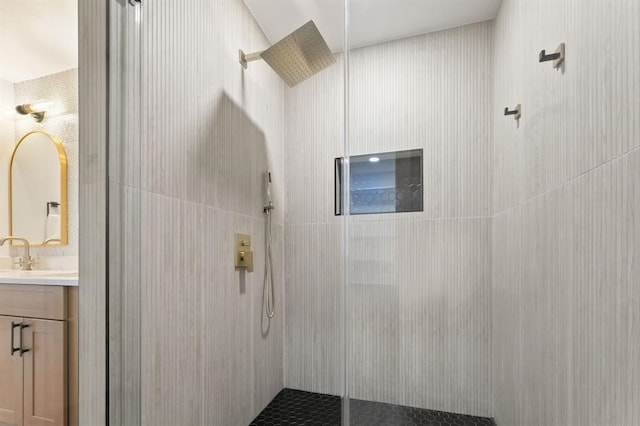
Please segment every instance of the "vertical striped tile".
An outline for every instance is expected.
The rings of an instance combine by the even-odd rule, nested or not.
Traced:
[[[342,386],[341,370],[342,346],[341,336],[343,292],[342,281],[344,264],[342,249],[342,227],[338,224],[306,224],[302,225],[288,225],[285,229],[285,285],[286,289],[285,349],[284,360],[285,386],[297,389],[340,395]]]
[[[416,148],[424,148],[425,213],[352,217],[349,233],[349,297],[351,396],[359,398],[483,415],[491,415],[489,355],[490,333],[490,309],[492,146],[491,104],[492,90],[492,27],[488,22],[351,51],[351,127],[349,155]],[[285,232],[287,311],[285,347],[285,384],[294,388],[340,394],[339,357],[323,368],[315,342],[341,342],[338,316],[328,324],[323,315],[339,309],[342,275],[336,273],[343,242],[339,237],[340,220],[333,215],[333,157],[342,156],[342,65],[340,56],[337,64],[295,88],[286,90],[287,108],[286,152],[287,164],[287,206]],[[330,388],[323,385],[324,380],[331,380]]]
[[[500,424],[631,425],[637,423],[638,362],[632,339],[636,339],[638,299],[630,276],[637,274],[633,255],[639,247],[636,219],[638,179],[633,167],[637,167],[640,116],[637,104],[639,52],[635,44],[640,36],[640,6],[635,2],[620,0],[609,2],[536,1],[524,2],[504,0],[495,24],[494,106],[495,120],[495,180],[493,242],[493,369],[496,417]],[[555,71],[547,64],[537,64],[537,51],[554,49],[561,41],[568,45],[564,72]],[[519,130],[498,111],[515,95],[523,102],[523,116]],[[600,52],[602,61],[593,62],[593,51]]]
[[[85,112],[79,116],[79,140],[83,142],[79,150],[79,250],[82,254],[79,259],[80,286],[79,295],[79,424],[104,424],[106,417],[105,405],[106,371],[105,288],[106,266],[106,201],[108,196],[106,192],[106,93],[107,67],[105,51],[107,45],[106,2],[88,1],[78,3],[79,33],[78,109]]]
[[[254,64],[244,71],[238,62],[238,49],[249,51],[265,48],[267,41],[242,1],[216,2],[198,0],[186,8],[168,0],[143,3],[140,27],[139,51],[135,45],[138,29],[127,20],[113,26],[121,45],[130,44],[116,59],[115,71],[141,67],[140,112],[136,112],[136,87],[121,81],[125,104],[139,116],[139,136],[135,127],[126,128],[129,117],[116,117],[124,126],[122,142],[113,146],[114,180],[132,188],[143,200],[139,210],[122,208],[124,230],[130,223],[140,223],[141,256],[137,259],[142,274],[136,287],[134,270],[123,271],[123,280],[134,285],[123,288],[123,299],[128,301],[126,291],[139,298],[141,351],[146,356],[140,372],[140,420],[145,424],[185,423],[190,424],[248,424],[283,387],[284,292],[283,288],[284,150],[285,84],[262,64]],[[273,170],[275,269],[278,310],[268,329],[262,329],[262,276],[264,265],[263,171]],[[250,274],[234,269],[234,237],[237,232],[252,235],[256,271]],[[126,237],[135,238],[134,228]]]

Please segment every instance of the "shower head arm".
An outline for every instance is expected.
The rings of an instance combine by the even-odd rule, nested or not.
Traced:
[[[261,55],[263,51],[256,52],[254,53],[246,54],[241,50],[239,50],[239,61],[243,68],[247,70],[247,66],[248,62],[250,62],[262,59]]]

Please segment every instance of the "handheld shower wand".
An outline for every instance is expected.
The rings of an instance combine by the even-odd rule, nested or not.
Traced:
[[[272,183],[270,171],[265,171],[265,203],[263,207],[263,212],[267,215],[266,219],[265,240],[265,266],[263,284],[263,305],[266,314],[269,319],[275,315],[275,302],[274,279],[272,260],[272,212],[274,208],[271,196],[271,185]]]
[[[271,197],[271,187],[272,183],[271,176],[271,172],[266,170],[265,175],[265,203],[263,209],[263,210],[266,214],[267,211],[273,210],[274,208]]]

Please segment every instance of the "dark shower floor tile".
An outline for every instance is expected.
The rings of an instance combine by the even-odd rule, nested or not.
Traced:
[[[309,426],[339,426],[341,422],[341,399],[336,396],[327,395],[288,389],[283,389],[253,422],[250,426],[304,425]],[[357,426],[411,426],[496,426],[492,419],[401,406],[389,404],[358,400],[351,400],[351,424]]]

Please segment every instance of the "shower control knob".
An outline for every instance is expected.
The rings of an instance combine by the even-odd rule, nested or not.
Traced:
[[[253,272],[253,253],[250,249],[251,243],[251,239],[249,235],[245,234],[236,234],[235,266],[236,268],[245,270],[248,272]]]

